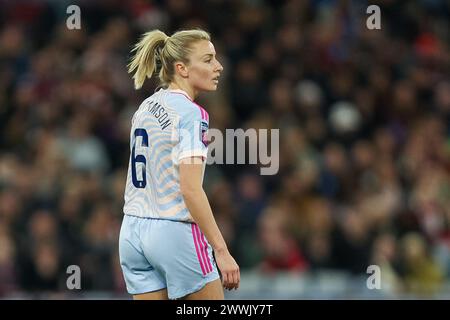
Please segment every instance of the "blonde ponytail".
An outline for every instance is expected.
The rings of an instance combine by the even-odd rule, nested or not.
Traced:
[[[163,32],[159,30],[150,31],[144,34],[139,42],[136,44],[131,52],[136,52],[128,66],[128,72],[131,73],[135,72],[133,76],[135,88],[140,90],[146,78],[150,78],[155,74],[158,65],[160,66],[159,75],[159,80],[162,85],[167,87],[174,77],[175,72],[174,67],[175,62],[180,61],[187,64],[189,63],[189,57],[192,52],[192,44],[198,41],[203,40],[210,41],[210,36],[207,32],[199,29],[193,30],[185,30],[179,31],[169,37]]]
[[[151,78],[156,70],[158,59],[160,59],[160,52],[165,42],[169,37],[163,32],[159,30],[154,30],[144,34],[140,41],[135,45],[131,52],[136,52],[128,66],[128,72],[131,73],[137,70],[133,76],[135,89],[140,89],[142,86],[146,78]]]

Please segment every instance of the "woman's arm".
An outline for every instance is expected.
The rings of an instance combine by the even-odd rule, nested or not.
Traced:
[[[202,231],[211,245],[215,253],[216,261],[222,275],[223,286],[228,289],[238,288],[240,279],[239,267],[229,252],[226,244],[214,218],[209,202],[202,186],[202,180],[203,160],[199,157],[184,158],[180,162],[180,187],[187,207],[191,215]]]

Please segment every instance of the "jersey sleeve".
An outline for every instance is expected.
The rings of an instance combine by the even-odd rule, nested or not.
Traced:
[[[204,160],[207,156],[207,134],[209,126],[208,119],[206,112],[195,106],[189,113],[184,114],[180,120],[179,131],[179,149],[178,160],[190,157],[201,156]]]

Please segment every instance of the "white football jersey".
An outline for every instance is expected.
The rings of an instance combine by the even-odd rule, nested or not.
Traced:
[[[187,208],[180,190],[179,171],[179,161],[184,158],[196,156],[203,156],[203,171],[205,167],[207,154],[207,133],[209,126],[209,115],[202,107],[193,102],[185,92],[181,90],[160,89],[142,103],[133,116],[130,137],[130,156],[125,193],[124,213],[133,216],[193,222],[192,217]]]

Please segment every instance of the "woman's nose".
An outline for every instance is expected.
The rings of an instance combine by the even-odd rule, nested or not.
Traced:
[[[222,71],[223,69],[223,67],[220,62],[217,62],[217,68],[216,66],[217,71]]]

